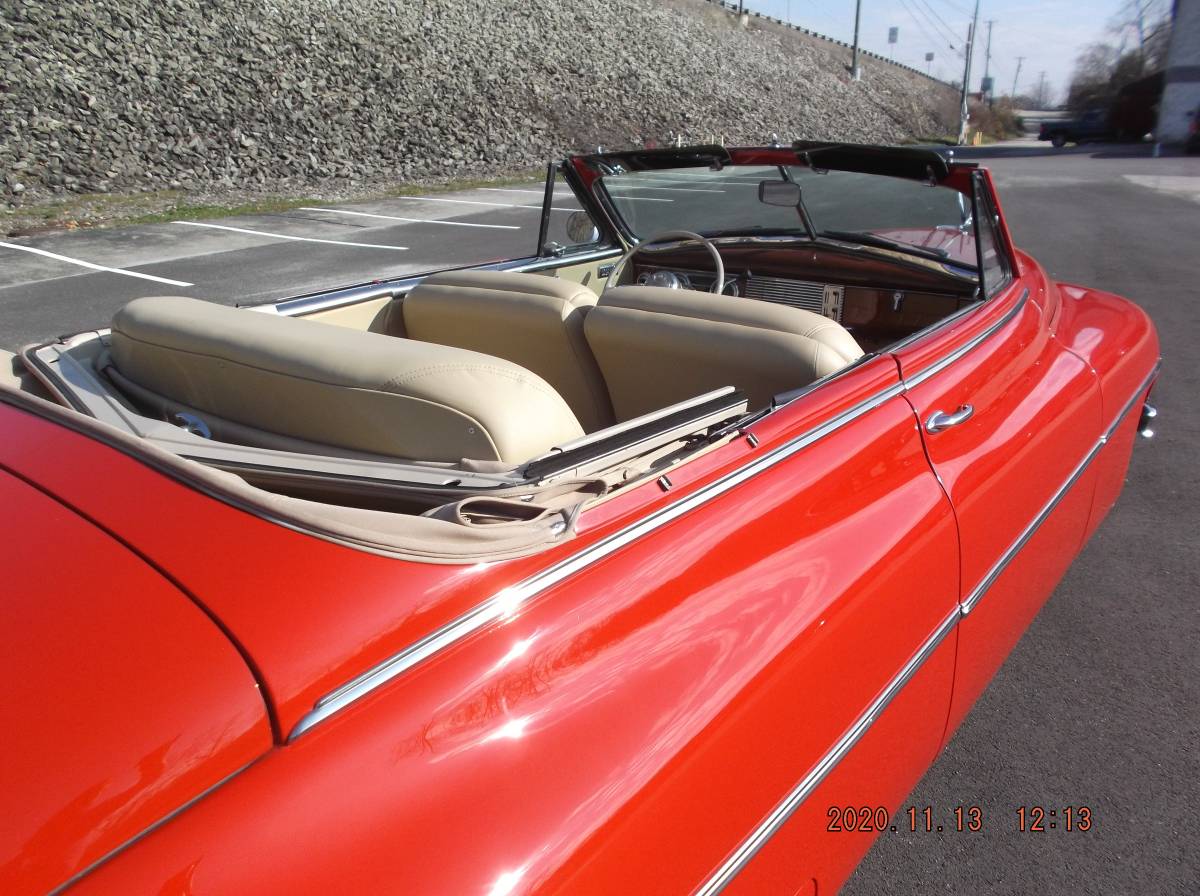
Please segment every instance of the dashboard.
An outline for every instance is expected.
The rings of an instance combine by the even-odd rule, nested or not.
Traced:
[[[947,272],[939,265],[921,260],[899,262],[861,255],[853,250],[832,252],[807,244],[803,248],[791,247],[791,251],[741,246],[720,246],[727,270],[719,292],[728,296],[792,306],[836,320],[849,330],[865,351],[875,351],[933,324],[974,302],[974,282]],[[716,277],[706,252],[687,245],[666,249],[648,248],[643,255],[654,258],[639,264],[637,258],[626,281],[649,286],[711,292]]]

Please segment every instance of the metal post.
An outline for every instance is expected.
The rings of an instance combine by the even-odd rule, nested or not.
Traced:
[[[990,47],[992,35],[992,28],[995,20],[988,20],[986,24],[988,28],[987,39],[985,53],[985,68],[983,78],[985,83],[989,80],[990,70]],[[988,95],[990,101],[991,92],[989,90]]]
[[[861,79],[861,74],[858,65],[859,37],[861,10],[861,0],[856,0],[856,5],[854,31],[851,70],[852,79],[856,81]]]
[[[960,129],[958,142],[960,145],[964,143],[967,135],[969,115],[968,95],[974,43],[974,38],[978,22],[979,0],[976,0],[972,22],[968,30],[965,59],[965,66],[961,92]]]

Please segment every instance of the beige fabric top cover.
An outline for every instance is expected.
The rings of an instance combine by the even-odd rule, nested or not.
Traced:
[[[585,333],[609,388],[617,418],[620,422],[711,390],[732,385],[746,393],[751,408],[767,407],[773,395],[810,383],[847,365],[864,354],[849,333],[836,321],[802,309],[740,297],[658,287],[625,286],[609,289],[585,320]]]
[[[507,361],[474,352],[264,313],[242,311],[180,296],[133,299],[117,313],[112,322],[111,355],[118,372],[147,390],[232,421],[287,436],[392,457],[431,461],[492,460],[520,463],[582,434],[582,428],[560,396],[540,377]]]
[[[412,339],[473,350],[506,359],[538,374],[555,388],[566,401],[587,433],[613,425],[613,413],[605,383],[584,335],[584,316],[596,303],[597,295],[583,285],[543,275],[493,271],[455,271],[428,276],[402,299],[402,313],[405,332]]]

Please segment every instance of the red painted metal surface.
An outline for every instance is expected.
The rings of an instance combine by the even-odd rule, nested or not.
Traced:
[[[1068,490],[1060,491],[1152,369],[1158,346],[1147,318],[1120,298],[1052,283],[1030,257],[1017,255],[1018,280],[1003,295],[898,352],[865,363],[753,425],[757,446],[741,437],[672,471],[669,492],[647,481],[583,513],[576,538],[534,557],[489,564],[430,565],[368,554],[273,524],[175,482],[131,458],[36,416],[0,403],[0,459],[160,566],[224,626],[228,640],[185,595],[102,531],[22,482],[0,484],[30,525],[5,547],[30,625],[28,645],[11,653],[10,680],[31,681],[24,669],[49,657],[85,657],[105,675],[46,680],[24,691],[20,708],[48,721],[4,742],[18,762],[24,804],[60,809],[62,835],[43,851],[33,810],[2,828],[24,862],[7,890],[36,892],[72,873],[268,749],[267,717],[242,650],[285,736],[318,698],[510,585],[713,483],[886,391],[869,410],[697,508],[610,554],[386,684],[289,744],[281,735],[265,756],[80,881],[77,892],[277,892],[550,893],[691,892],[710,877],[858,722],[866,732],[732,881],[730,893],[831,893],[867,850],[874,833],[828,833],[829,806],[899,806],[1039,608],[1120,489],[1139,405]],[[1003,561],[988,591],[876,715],[867,712],[927,640]],[[125,797],[106,826],[95,816],[95,800],[73,774]],[[969,402],[971,420],[937,434],[921,433],[921,421]],[[154,680],[111,713],[107,699],[150,671]],[[1018,552],[1009,549],[1051,503],[1054,508]],[[71,564],[65,564],[52,532],[69,532]],[[933,366],[978,338],[975,348],[934,373]],[[971,167],[954,168],[955,185],[970,190]],[[785,149],[739,160],[765,164]],[[58,789],[37,788],[62,767]]]
[[[272,743],[266,710],[249,670],[218,628],[181,593],[119,543],[48,496],[0,469],[0,504],[11,521],[0,544],[0,567],[3,571],[5,646],[0,655],[0,677],[5,683],[5,730],[0,742],[0,893],[46,893],[266,751]]]
[[[393,889],[408,892],[485,893],[507,878],[544,893],[683,892],[697,886],[825,753],[956,605],[956,545],[950,507],[926,464],[912,411],[898,397],[726,495],[562,583],[520,613],[435,657],[258,764],[138,846],[90,875],[79,891],[138,890],[185,875],[190,892],[312,892]],[[942,660],[926,666],[920,685],[887,711],[906,741],[890,760],[885,792],[897,800],[936,753],[949,703],[952,665]],[[840,384],[836,411],[897,378],[893,362],[883,357]],[[802,400],[761,431],[759,454],[805,430],[810,413]],[[809,878],[827,873],[814,861]]]

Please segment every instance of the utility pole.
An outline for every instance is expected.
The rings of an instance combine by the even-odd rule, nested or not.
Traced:
[[[985,53],[985,68],[983,76],[983,84],[987,86],[984,90],[990,100],[992,92],[990,88],[990,49],[994,20],[988,20],[986,24],[988,29]]]
[[[1045,71],[1041,71],[1037,96],[1039,107],[1044,109],[1047,104],[1045,89]]]
[[[856,0],[856,5],[854,31],[852,55],[851,74],[853,80],[858,81],[862,77],[858,66],[859,36],[861,10],[861,0]]]
[[[1013,82],[1012,95],[1014,102],[1017,94],[1017,89],[1019,76],[1024,57],[1019,56],[1016,71]]]
[[[979,0],[976,0],[974,10],[972,22],[968,30],[965,58],[965,66],[961,92],[960,129],[958,142],[960,145],[964,143],[967,135],[969,114],[968,97],[970,76],[974,44],[974,39],[977,27],[979,8]]]

